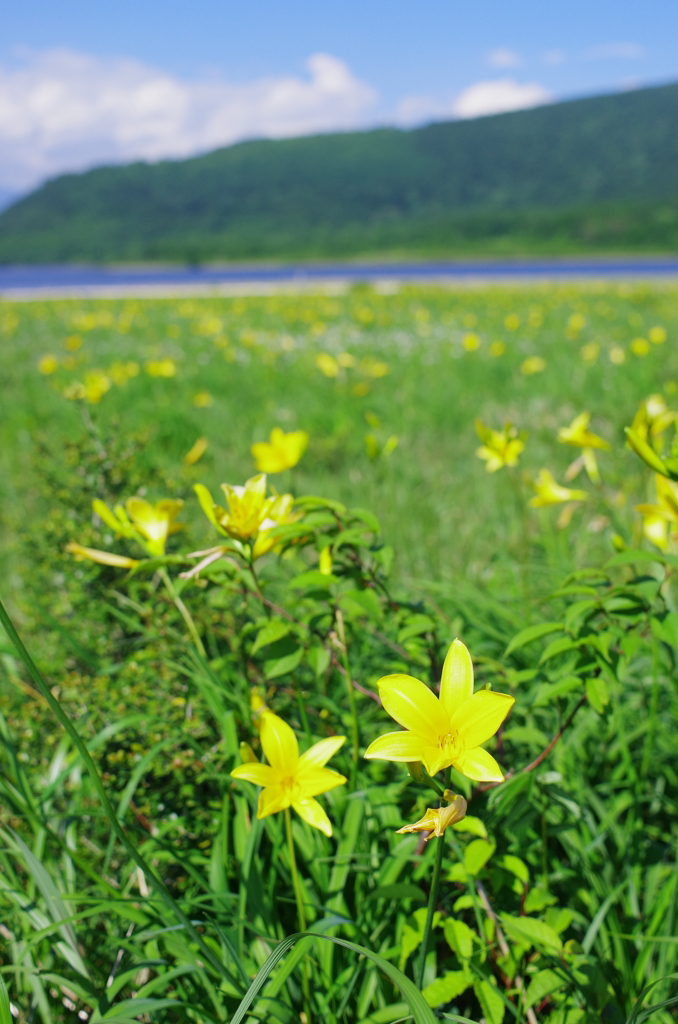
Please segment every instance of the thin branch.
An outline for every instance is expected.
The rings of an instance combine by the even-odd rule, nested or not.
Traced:
[[[495,933],[498,947],[504,957],[510,958],[510,950],[503,933],[498,918],[489,901],[485,888],[480,880],[476,880],[477,891],[488,917],[492,920],[495,926]],[[517,972],[512,980],[515,988],[522,997],[526,1005],[525,986],[522,976]],[[538,1024],[538,1020],[532,1008],[525,1005],[527,1024]],[[505,977],[506,988],[510,987],[510,979]]]

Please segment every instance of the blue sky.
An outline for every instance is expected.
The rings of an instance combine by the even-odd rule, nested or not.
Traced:
[[[50,175],[103,163],[185,156],[248,137],[290,135],[391,123],[405,126],[441,118],[473,116],[576,96],[678,80],[678,5],[675,1],[575,0],[566,3],[492,1],[465,5],[437,0],[346,1],[331,5],[305,0],[249,0],[248,4],[202,0],[5,0],[0,48],[0,189],[24,191]]]

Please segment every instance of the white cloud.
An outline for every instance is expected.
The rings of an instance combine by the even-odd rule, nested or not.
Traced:
[[[249,137],[283,137],[363,126],[378,97],[370,86],[356,78],[344,62],[328,54],[316,54],[307,59],[308,77],[271,77],[236,86],[223,80],[188,81],[130,59],[103,59],[63,50],[26,53],[19,67],[0,67],[0,187],[22,191],[59,172],[80,170],[97,164],[187,156]]]
[[[591,60],[615,58],[630,59],[639,59],[645,55],[645,49],[638,44],[626,42],[613,42],[588,49],[585,54],[586,58]]]
[[[491,51],[488,55],[487,60],[490,65],[497,68],[511,68],[520,66],[522,62],[520,55],[516,52],[510,49],[504,48],[499,48]]]
[[[551,101],[553,97],[551,93],[538,83],[519,83],[512,79],[507,78],[480,82],[470,86],[457,96],[451,109],[454,116],[465,119],[534,107]]]

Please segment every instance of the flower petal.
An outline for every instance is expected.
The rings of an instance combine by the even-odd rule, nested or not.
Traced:
[[[451,718],[460,705],[471,698],[473,694],[473,667],[470,655],[465,645],[460,640],[455,639],[449,649],[443,666],[440,693],[440,701]]]
[[[274,784],[261,790],[258,801],[257,818],[261,819],[265,817],[278,812],[290,806],[290,792],[288,788],[284,787],[280,784]]]
[[[298,785],[300,799],[307,799],[346,783],[346,777],[330,769],[308,764],[295,774],[295,781]]]
[[[240,765],[233,769],[230,776],[237,779],[243,779],[263,787],[271,786],[274,782],[276,775],[273,769],[268,765],[257,762],[249,762]]]
[[[66,550],[78,559],[86,558],[97,563],[105,565],[123,568],[133,568],[139,564],[138,560],[108,552],[83,546],[74,541],[69,541],[66,546]]]
[[[421,681],[411,676],[403,674],[393,674],[381,678],[377,683],[384,708],[388,714],[406,729],[434,744],[438,742],[438,736],[449,732],[449,717],[443,706],[433,692]]]
[[[429,775],[433,776],[438,772],[454,763],[454,758],[449,749],[445,750],[438,746],[432,746],[426,745],[422,750],[421,759]]]
[[[403,762],[422,760],[422,752],[425,746],[421,738],[410,732],[392,732],[384,735],[372,742],[364,754],[365,759],[382,759]]]
[[[226,535],[226,531],[222,528],[217,519],[214,511],[215,505],[212,496],[207,488],[201,484],[195,484],[194,489],[199,501],[201,507],[206,516],[213,526],[217,528],[222,534]]]
[[[332,825],[326,813],[320,804],[314,798],[295,801],[292,805],[294,810],[310,825],[320,830],[328,837],[332,837]]]
[[[485,782],[501,782],[505,780],[502,771],[494,757],[481,747],[466,751],[454,761],[454,766],[463,774],[474,781]]]
[[[297,739],[293,731],[289,725],[272,712],[265,712],[262,716],[260,737],[263,749],[269,764],[278,771],[284,771],[286,775],[292,776],[296,771],[299,755]]]
[[[345,742],[346,736],[335,736],[324,739],[318,742],[301,755],[299,762],[300,769],[303,764],[312,764],[320,766],[324,766]]]
[[[495,734],[515,702],[514,698],[507,695],[487,690],[481,690],[459,707],[452,717],[451,728],[458,730],[459,735],[467,749],[478,747]]]

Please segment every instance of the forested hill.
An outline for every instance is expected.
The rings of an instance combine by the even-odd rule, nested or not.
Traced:
[[[4,262],[171,259],[191,262],[223,258],[349,255],[355,253],[551,248],[670,248],[678,246],[678,84],[556,104],[468,121],[437,123],[413,130],[386,129],[281,140],[244,142],[189,160],[111,167],[56,178],[0,214],[0,260]]]

